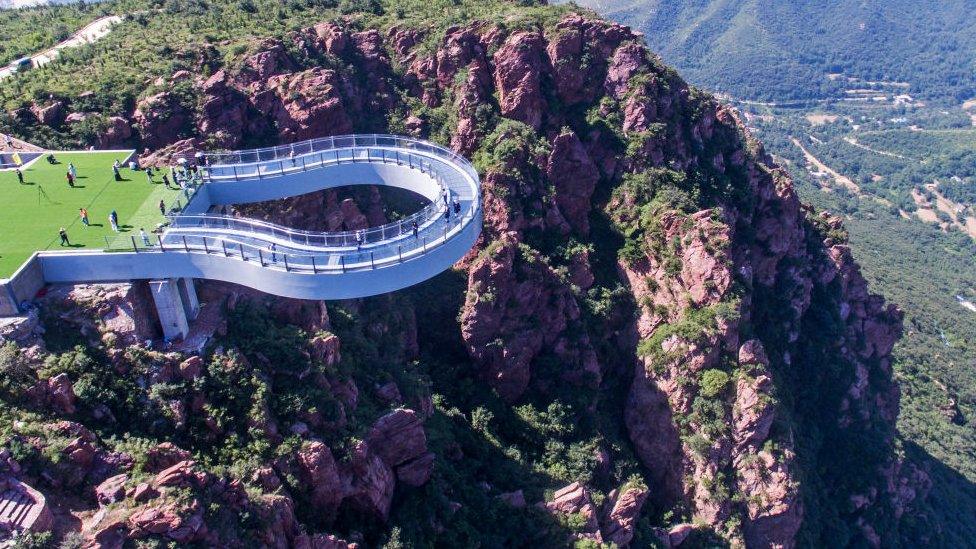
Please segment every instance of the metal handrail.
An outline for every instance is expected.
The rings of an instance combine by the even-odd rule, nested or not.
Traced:
[[[432,202],[423,209],[395,222],[360,230],[333,232],[311,231],[294,229],[264,221],[227,215],[202,214],[198,215],[181,215],[173,217],[167,229],[177,232],[181,229],[205,229],[244,230],[255,233],[285,239],[296,244],[332,246],[352,246],[360,244],[358,238],[362,234],[364,244],[369,244],[386,242],[397,237],[412,233],[412,223],[417,221],[419,229],[430,221],[440,219],[444,206],[436,202]]]
[[[148,247],[140,247],[134,237],[132,251],[140,253],[193,253],[209,255],[218,255],[243,261],[259,263],[262,267],[295,272],[321,273],[372,270],[389,264],[400,263],[425,255],[429,251],[445,244],[458,232],[464,230],[472,222],[480,222],[479,207],[466,222],[459,216],[451,219],[440,236],[430,239],[424,234],[420,243],[405,249],[401,247],[391,248],[383,255],[377,257],[374,250],[359,251],[352,253],[304,253],[287,250],[272,250],[265,246],[256,246],[233,238],[184,235],[178,244],[157,239],[157,243]]]
[[[325,151],[374,148],[386,148],[409,155],[408,150],[427,153],[450,161],[477,181],[477,173],[467,159],[444,147],[416,139],[384,134],[369,134],[365,135],[347,135],[313,139],[306,141],[271,147],[238,151],[211,153],[201,153],[204,169],[243,167],[277,161],[284,172],[283,160],[294,161],[296,170],[302,158]]]

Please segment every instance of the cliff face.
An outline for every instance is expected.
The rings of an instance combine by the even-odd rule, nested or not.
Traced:
[[[456,267],[468,275],[458,323],[451,323],[468,358],[458,369],[509,406],[555,402],[571,392],[585,415],[623,421],[624,442],[617,444],[599,432],[591,482],[615,489],[602,503],[591,497],[585,482],[556,492],[545,507],[552,517],[584,517],[571,537],[629,544],[642,516],[665,546],[682,544],[692,527],[660,520],[665,513],[704,525],[712,534],[749,547],[898,542],[898,520],[925,485],[924,474],[895,457],[893,437],[899,399],[889,354],[901,331],[901,311],[869,292],[845,244],[840,219],[808,210],[796,198],[790,179],[749,135],[733,111],[687,85],[651,53],[632,30],[580,14],[555,12],[544,22],[501,25],[485,22],[438,28],[358,29],[353,22],[326,23],[258,44],[237,65],[220,67],[206,80],[175,73],[172,82],[189,79],[198,103],[189,106],[166,92],[141,100],[132,116],[142,143],[154,149],[147,162],[200,147],[237,147],[359,131],[389,131],[436,138],[474,159],[482,176],[485,228],[480,244]],[[300,430],[313,439],[253,477],[266,493],[276,492],[284,477],[293,496],[322,510],[321,526],[354,515],[388,519],[396,490],[427,484],[433,462],[462,459],[449,443],[443,455],[428,453],[423,421],[432,411],[429,403],[394,410],[402,398],[395,385],[380,392],[389,409],[355,444],[333,451],[316,437],[335,426],[306,409]],[[251,213],[319,229],[357,228],[382,219],[382,200],[374,192],[367,201],[339,200],[334,193],[286,201]],[[291,498],[262,506],[277,513],[266,540],[299,540]],[[356,400],[338,379],[323,373],[316,383],[339,400],[342,417],[355,415]],[[339,361],[337,340],[310,342],[313,358],[328,367]],[[396,337],[409,357],[426,351],[409,329]],[[628,481],[621,466],[630,450],[639,459],[638,480]],[[155,532],[156,522],[129,517],[129,529]],[[514,509],[526,505],[521,491],[497,496]],[[273,441],[281,425],[260,425]],[[401,301],[375,305],[381,309],[408,307]],[[610,395],[620,385],[623,399]]]

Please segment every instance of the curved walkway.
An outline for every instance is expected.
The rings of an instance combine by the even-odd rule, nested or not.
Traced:
[[[197,177],[202,183],[184,210],[171,216],[170,226],[145,244],[139,236],[132,237],[130,252],[45,252],[38,254],[47,282],[109,281],[150,278],[203,278],[238,283],[275,295],[309,299],[345,299],[380,294],[411,286],[445,270],[471,250],[481,231],[481,207],[478,175],[468,161],[445,148],[415,139],[381,135],[357,135],[326,138],[271,148],[204,155],[194,160],[201,164]],[[404,219],[361,231],[334,233],[301,231],[265,222],[210,213],[219,206],[278,199],[336,187],[363,184],[406,188],[426,198],[429,205]]]

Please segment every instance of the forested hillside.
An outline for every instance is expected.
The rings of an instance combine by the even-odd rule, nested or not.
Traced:
[[[902,85],[906,92],[925,98],[963,101],[976,95],[973,79],[973,60],[976,55],[976,12],[972,2],[964,0],[821,0],[797,2],[766,0],[585,0],[581,3],[643,30],[651,47],[681,71],[691,82],[745,99],[766,100],[813,99],[834,96],[848,88],[852,78],[859,88],[876,89]]]
[[[343,133],[401,133],[441,143],[472,159],[482,179],[484,235],[466,258],[437,278],[397,294],[340,303],[298,302],[216,282],[198,283],[210,340],[196,348],[169,348],[152,333],[152,309],[146,281],[110,286],[54,287],[6,338],[0,353],[0,477],[35,486],[57,510],[51,541],[102,546],[443,547],[888,547],[951,544],[967,539],[928,512],[929,474],[907,459],[895,431],[901,399],[890,353],[905,330],[903,312],[871,289],[851,251],[842,219],[802,204],[788,175],[750,134],[739,113],[688,84],[629,28],[571,6],[468,0],[121,0],[102,4],[126,16],[110,35],[3,86],[0,130],[51,147],[135,148],[144,166],[203,150],[263,146]],[[306,230],[359,230],[402,214],[378,187],[358,197],[324,191],[261,207],[270,221]],[[232,207],[235,215],[255,215],[253,208]]]
[[[751,129],[794,176],[801,196],[814,205],[845,216],[852,246],[876,288],[906,309],[906,334],[893,356],[903,393],[903,411],[898,425],[906,452],[930,470],[934,482],[932,502],[956,545],[972,544],[976,506],[976,420],[976,313],[973,309],[976,298],[976,180],[976,90],[976,73],[973,69],[974,7],[973,2],[841,1],[829,2],[606,0],[585,3],[640,29],[666,60],[677,65],[695,85],[723,92],[744,114]]]

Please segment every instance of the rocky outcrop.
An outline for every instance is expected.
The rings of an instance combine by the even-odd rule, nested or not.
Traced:
[[[435,455],[427,451],[427,442],[420,418],[417,413],[412,410],[400,408],[380,418],[374,425],[367,437],[366,441],[370,446],[382,459],[384,463],[396,472],[398,480],[409,486],[420,486],[426,483],[429,478]]]
[[[561,134],[553,140],[552,149],[546,171],[547,178],[555,187],[556,204],[572,228],[586,235],[589,231],[589,221],[588,217],[591,207],[591,198],[599,177],[599,172],[577,136],[572,131]]]
[[[162,92],[146,98],[138,103],[133,114],[133,122],[139,129],[143,144],[154,149],[188,136],[190,124],[192,120],[192,113],[182,104],[177,96],[170,92]]]
[[[586,336],[570,339],[566,330],[580,319],[579,306],[568,289],[537,252],[520,246],[515,234],[506,234],[473,261],[469,273],[469,292],[461,320],[462,334],[471,354],[482,367],[490,385],[505,399],[511,402],[520,398],[530,383],[532,362],[545,347],[551,349],[564,361],[567,380],[598,380],[600,371],[595,354]]]
[[[644,504],[648,496],[648,489],[644,486],[636,484],[626,485],[611,494],[608,510],[603,520],[602,536],[605,542],[615,544],[619,547],[625,547],[629,545],[634,535],[637,520],[641,513]]]
[[[495,86],[499,93],[499,102],[502,115],[523,122],[536,130],[541,127],[545,104],[541,91],[543,72],[547,59],[545,55],[545,45],[541,35],[535,32],[518,32],[511,35],[494,55],[495,71]]]
[[[333,520],[343,497],[343,488],[335,461],[329,448],[320,442],[312,442],[300,451],[297,456],[299,477],[305,485],[311,488],[310,499],[316,510],[327,521]]]
[[[40,124],[54,127],[59,125],[65,121],[66,113],[64,101],[54,101],[48,105],[44,106],[35,103],[30,107],[31,112]]]
[[[129,284],[92,284],[69,286],[54,286],[47,293],[44,299],[45,305],[59,311],[60,319],[76,326],[79,331],[91,340],[108,341],[119,348],[153,339],[158,331],[158,321],[146,284],[136,282]]]

